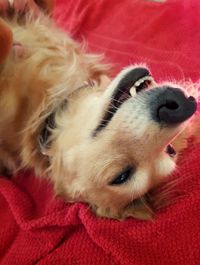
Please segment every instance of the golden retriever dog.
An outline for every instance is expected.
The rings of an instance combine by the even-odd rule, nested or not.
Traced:
[[[79,201],[88,203],[97,215],[121,219],[130,216],[144,219],[149,216],[138,199],[142,200],[147,192],[160,183],[175,169],[176,152],[171,142],[187,125],[190,119],[195,112],[197,104],[195,98],[183,92],[183,88],[167,83],[158,84],[154,81],[148,68],[144,65],[136,66],[132,65],[125,68],[107,85],[103,77],[106,73],[106,69],[97,56],[85,53],[81,46],[64,33],[52,23],[48,16],[41,13],[37,5],[31,0],[27,1],[17,0],[12,1],[0,0],[2,17],[0,21],[0,164],[2,173],[5,169],[13,174],[22,169],[33,169],[36,175],[47,178],[54,184],[55,194],[61,195],[69,202]],[[43,1],[43,5],[51,9],[52,1]],[[22,15],[29,7],[33,10],[31,14]],[[16,10],[21,14],[16,16]]]

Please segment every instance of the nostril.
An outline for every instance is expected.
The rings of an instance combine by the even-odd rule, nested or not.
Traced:
[[[190,118],[193,115],[197,108],[197,103],[194,97],[192,96],[186,96],[183,91],[177,88],[167,87],[161,87],[159,91],[159,87],[154,90],[153,89],[151,105],[152,118],[157,122],[167,125],[172,125],[172,126],[183,122]],[[157,90],[157,94],[156,96],[156,92]]]
[[[177,122],[182,114],[183,116],[180,103],[181,104],[178,100],[170,99],[165,99],[165,101],[158,107],[157,112],[157,116],[159,120],[168,124],[170,124],[177,123]]]
[[[161,106],[164,107],[165,107],[170,110],[175,110],[179,108],[179,106],[176,101],[172,100],[167,100],[165,105]]]

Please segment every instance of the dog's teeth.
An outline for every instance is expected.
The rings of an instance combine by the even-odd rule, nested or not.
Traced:
[[[134,86],[137,87],[138,87],[143,83],[146,81],[153,81],[153,78],[151,76],[147,76],[145,77],[144,77],[135,82]]]
[[[143,81],[139,80],[140,81],[136,81],[134,85],[135,87],[139,87],[140,85]]]
[[[130,92],[129,92],[132,97],[134,97],[136,94],[136,87],[134,85],[132,88],[131,86]]]

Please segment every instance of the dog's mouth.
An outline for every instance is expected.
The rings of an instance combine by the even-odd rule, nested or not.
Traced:
[[[120,81],[111,98],[111,101],[107,109],[101,122],[94,132],[95,137],[96,133],[106,127],[109,122],[112,118],[116,112],[124,102],[133,97],[134,97],[141,92],[148,89],[152,88],[156,86],[156,83],[150,73],[148,69],[140,67],[134,69],[124,76]],[[172,145],[173,144],[169,144],[165,147],[164,152],[166,153],[172,158],[176,157],[176,152]]]
[[[135,68],[127,75],[123,78],[122,79],[119,84],[112,97],[110,105],[116,108],[119,108],[124,102],[130,98],[135,96],[142,91],[151,87],[154,83],[154,82],[153,78],[148,70],[144,68]]]
[[[106,127],[114,115],[123,103],[129,99],[135,96],[142,91],[150,88],[151,87],[155,85],[155,82],[148,69],[144,68],[139,68],[139,67],[134,69],[127,74],[121,79],[114,92],[111,98],[111,100],[101,122],[95,130],[93,134],[94,137],[95,135],[105,127]]]

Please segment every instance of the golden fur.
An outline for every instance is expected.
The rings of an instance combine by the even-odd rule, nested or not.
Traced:
[[[4,38],[0,45],[0,136],[0,158],[2,171],[5,167],[14,172],[26,168],[33,169],[37,175],[48,177],[54,186],[56,194],[61,194],[68,201],[83,201],[89,203],[98,215],[119,218],[133,216],[144,219],[149,217],[151,212],[144,202],[143,195],[165,179],[175,168],[175,161],[164,152],[165,146],[185,127],[185,123],[171,129],[160,130],[156,124],[149,123],[147,110],[138,118],[137,106],[134,113],[130,114],[130,106],[122,108],[115,115],[107,128],[95,138],[90,136],[99,122],[110,101],[111,95],[116,85],[126,72],[132,70],[136,66],[131,66],[122,71],[110,84],[105,92],[105,84],[102,84],[102,77],[106,72],[106,67],[100,63],[100,57],[85,53],[80,46],[53,24],[47,16],[41,15],[36,19],[29,15],[22,23],[18,18],[0,20],[0,38]],[[137,170],[133,178],[126,184],[119,186],[112,186],[107,184],[128,164],[136,164]],[[38,140],[47,118],[51,113],[55,113],[55,129],[50,129],[51,134],[48,145],[40,146]],[[92,86],[84,85],[85,81],[89,82],[96,79],[96,84]],[[63,105],[64,98],[68,104]]]

